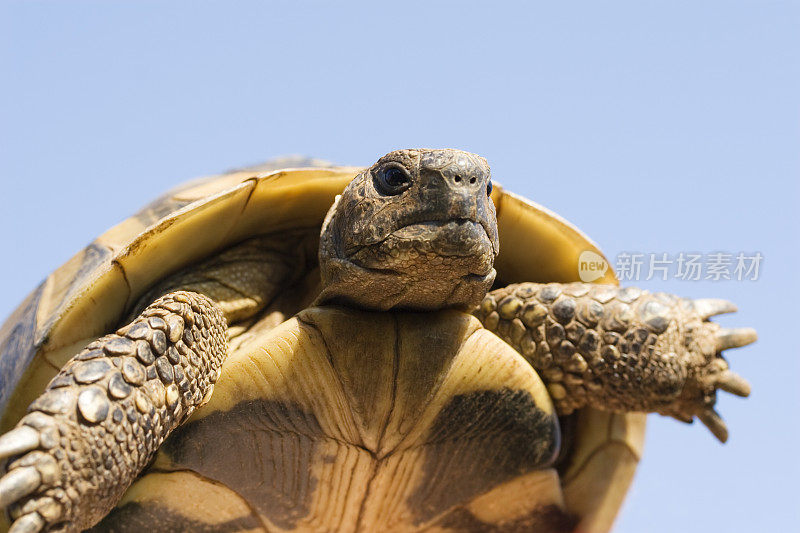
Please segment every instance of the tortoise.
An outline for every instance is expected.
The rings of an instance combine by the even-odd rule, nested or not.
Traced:
[[[577,282],[580,253],[603,254],[583,233],[547,209],[492,185],[488,163],[480,156],[452,149],[392,151],[367,169],[334,166],[318,160],[287,159],[192,182],[172,191],[108,231],[47,278],[15,311],[0,331],[1,458],[8,459],[0,485],[0,507],[8,507],[13,532],[160,529],[171,531],[607,531],[612,525],[642,452],[646,412],[657,412],[690,423],[696,416],[724,443],[728,430],[713,408],[718,388],[745,397],[750,386],[730,370],[720,351],[755,341],[750,328],[722,329],[708,318],[736,310],[732,303],[715,299],[691,300],[619,286],[610,269],[594,283]]]

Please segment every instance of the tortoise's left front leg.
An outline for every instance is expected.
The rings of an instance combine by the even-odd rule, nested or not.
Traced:
[[[586,405],[616,412],[657,412],[689,423],[697,416],[721,442],[727,439],[727,427],[714,409],[718,389],[742,396],[749,396],[750,388],[746,381],[730,370],[721,352],[726,349],[747,345],[756,339],[755,331],[749,328],[727,330],[708,320],[711,316],[737,310],[730,302],[710,299],[690,300],[662,293],[653,294],[634,288],[579,283],[549,284],[521,283],[490,292],[475,313],[484,325],[513,346],[531,362],[547,385],[558,411],[567,414]]]
[[[227,351],[225,318],[211,300],[197,293],[173,292],[155,301],[130,324],[93,342],[66,364],[40,397],[31,404],[27,414],[13,430],[0,437],[0,459],[9,458],[7,472],[0,480],[0,508],[8,507],[12,518],[11,533],[36,532],[41,530],[74,531],[90,527],[106,515],[150,460],[168,434],[209,398]]]

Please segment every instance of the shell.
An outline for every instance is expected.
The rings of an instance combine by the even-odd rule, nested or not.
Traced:
[[[91,341],[114,330],[149,286],[163,277],[229,245],[261,233],[319,226],[334,198],[360,169],[352,167],[335,167],[319,160],[281,159],[260,166],[193,181],[172,190],[105,233],[54,272],[16,310],[0,329],[0,392],[1,432],[7,431],[21,418],[27,405],[37,397],[62,365]],[[574,437],[576,446],[560,477],[567,508],[581,517],[581,531],[606,531],[610,526],[630,483],[643,447],[645,416],[640,414],[609,414],[586,409],[579,414]],[[502,283],[533,281],[569,282],[578,280],[578,257],[586,250],[602,255],[597,246],[575,227],[547,209],[495,186],[492,195],[496,204],[501,248],[495,265]],[[616,283],[611,268],[598,283]]]
[[[335,195],[349,182],[359,169],[347,167],[326,168],[322,167],[275,171],[262,169],[324,163],[315,160],[295,159],[257,167],[259,172],[244,170],[192,181],[167,193],[131,217],[108,230],[49,276],[18,308],[0,329],[0,405],[3,414],[0,430],[7,431],[22,415],[27,404],[40,393],[61,366],[90,341],[114,330],[137,299],[156,281],[203,257],[264,230],[279,231],[290,228],[319,226]]]

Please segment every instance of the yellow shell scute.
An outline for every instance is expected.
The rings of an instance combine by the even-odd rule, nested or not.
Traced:
[[[59,350],[59,361],[64,347],[73,345],[77,340],[96,338],[113,330],[126,312],[150,285],[166,276],[217,250],[254,235],[286,228],[319,226],[335,196],[359,170],[353,167],[290,169],[274,172],[240,172],[200,179],[171,191],[132,217],[111,228],[48,277],[38,298],[34,326],[34,355],[15,385],[6,384],[0,398],[11,398],[3,408],[0,429],[6,430],[16,424],[22,411],[43,389],[38,384],[46,384],[60,364],[53,368],[46,354]],[[0,346],[19,318],[16,312],[0,331]],[[3,357],[22,357],[12,352]]]
[[[192,472],[172,472],[164,473],[154,472],[146,475],[133,484],[113,511],[102,523],[103,528],[112,531],[116,529],[133,530],[138,526],[149,529],[166,529],[191,525],[197,530],[235,530],[243,533],[264,531],[263,524],[258,516],[254,514],[244,499],[226,487],[203,478]],[[138,516],[134,515],[137,521],[131,522],[129,515],[132,509]]]
[[[582,232],[560,216],[540,205],[504,190],[493,195],[497,209],[497,213],[500,244],[500,253],[495,263],[495,267],[500,275],[500,279],[507,283],[528,282],[569,282],[578,280],[579,257],[582,252],[591,251],[602,257],[602,253],[594,243]],[[613,272],[610,268],[596,283],[616,283]]]
[[[534,515],[541,505],[560,509],[564,501],[553,471],[540,472],[554,461],[557,438],[553,407],[541,381],[524,359],[471,316],[454,310],[435,313],[375,313],[335,307],[309,308],[280,326],[240,345],[224,364],[212,398],[184,426],[176,430],[160,450],[154,468],[161,470],[192,470],[205,479],[212,479],[245,497],[269,529],[341,531],[403,531],[448,523],[441,517],[458,504],[464,513],[477,513],[493,523],[503,520],[482,495],[506,484],[504,495],[529,487],[542,491],[533,496],[517,492],[512,515]],[[497,444],[515,440],[507,449]]]

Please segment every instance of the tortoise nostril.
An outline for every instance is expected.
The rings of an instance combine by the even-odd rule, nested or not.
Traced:
[[[474,178],[473,176],[470,180],[470,184],[475,184],[476,180],[475,176]]]
[[[456,175],[454,179],[457,183],[461,181],[461,179],[462,179],[460,175]]]

